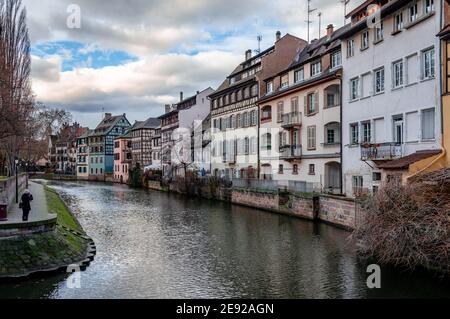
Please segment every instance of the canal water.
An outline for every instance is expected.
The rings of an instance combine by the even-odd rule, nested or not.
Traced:
[[[19,284],[0,284],[0,298],[277,298],[335,298],[450,297],[450,286],[425,275],[413,275],[382,268],[382,289],[367,289],[367,265],[358,262],[353,245],[348,241],[349,233],[329,226],[218,202],[164,193],[130,189],[126,186],[77,182],[49,182],[50,186],[60,193],[67,201],[84,228],[96,243],[98,252],[95,260],[87,270],[81,274],[81,288],[74,289],[68,287],[73,278],[68,275],[54,275],[45,278],[29,280]]]

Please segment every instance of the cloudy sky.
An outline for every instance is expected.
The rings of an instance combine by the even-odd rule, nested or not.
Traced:
[[[211,86],[215,89],[243,58],[247,49],[257,49],[258,45],[256,38],[259,33],[263,36],[262,50],[274,44],[276,30],[280,30],[284,34],[289,33],[306,39],[307,0],[143,0],[23,0],[28,12],[28,22],[32,44],[32,74],[33,88],[38,100],[50,106],[62,107],[72,112],[74,119],[86,126],[95,127],[104,112],[119,114],[126,113],[131,122],[162,114],[165,104],[177,102],[181,90],[187,96]],[[340,28],[344,22],[344,8],[339,0],[312,0],[312,7],[319,9],[312,14],[311,39],[319,36],[317,12],[322,12],[322,35],[329,22]],[[81,28],[67,28],[68,7],[75,2],[81,10]],[[362,2],[361,0],[351,0],[349,10]]]

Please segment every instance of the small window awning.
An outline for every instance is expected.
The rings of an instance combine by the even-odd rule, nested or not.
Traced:
[[[383,161],[383,163],[376,165],[381,169],[408,169],[410,165],[428,158],[434,156],[438,155],[443,151],[439,150],[425,150],[421,151],[417,151],[417,152],[407,156],[391,161]]]

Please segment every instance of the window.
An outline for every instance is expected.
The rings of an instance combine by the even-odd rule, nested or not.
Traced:
[[[435,77],[435,52],[434,48],[430,49],[422,52],[422,80],[431,79]]]
[[[375,94],[381,93],[384,92],[385,78],[385,74],[384,67],[374,71],[375,73],[375,78],[374,82],[375,86],[374,88]]]
[[[309,167],[309,175],[315,175],[315,164],[310,164]]]
[[[299,171],[298,170],[298,164],[294,164],[293,167],[293,174],[297,175]]]
[[[306,113],[307,115],[311,115],[317,113],[317,106],[318,102],[317,100],[317,96],[315,93],[311,93],[307,95],[306,106]]]
[[[274,90],[273,83],[272,81],[271,81],[267,83],[266,86],[267,94],[269,94],[273,93],[273,88]]]
[[[331,54],[331,68],[336,68],[340,66],[341,66],[342,62],[342,56],[340,51],[339,51]]]
[[[374,39],[375,43],[379,42],[383,40],[384,36],[383,22],[380,22],[379,24],[375,26],[375,32]]]
[[[229,96],[231,96],[230,100],[232,100],[229,102],[234,103],[236,102],[236,94],[235,93],[231,93],[231,95]]]
[[[347,55],[348,59],[349,57],[353,57],[354,55],[354,39],[352,39],[347,41]]]
[[[231,117],[231,128],[234,128],[232,129],[236,128],[236,117],[237,116],[233,115]]]
[[[361,176],[353,176],[352,179],[352,183],[353,191],[354,193],[358,193],[362,190],[363,186],[363,177]]]
[[[399,31],[401,31],[403,28],[403,13],[398,13],[400,14],[395,15],[394,22],[394,32]]]
[[[302,68],[300,69],[295,71],[294,74],[294,82],[296,83],[300,82],[304,80],[304,69]]]
[[[355,78],[351,80],[350,81],[350,100],[352,101],[358,99],[359,95],[359,78]]]
[[[262,140],[262,149],[270,151],[272,148],[272,137],[270,133],[266,133],[268,134],[264,134]]]
[[[270,120],[272,117],[272,113],[271,106],[269,105],[262,108],[262,113],[261,120],[263,121]]]
[[[284,109],[284,104],[283,102],[279,102],[277,106],[277,122],[281,122],[283,121]]]
[[[252,86],[252,95],[253,97],[258,96],[258,85],[256,84]]]
[[[373,181],[380,181],[382,180],[382,176],[381,172],[373,172]]]
[[[241,101],[242,99],[242,90],[238,90],[237,93],[237,101]]]
[[[433,108],[434,109],[423,110],[422,113],[422,140],[431,140],[435,139],[435,109]]]
[[[250,116],[250,112],[243,113],[245,114],[245,126],[248,127],[250,126],[251,120]]]
[[[311,126],[307,128],[307,145],[309,150],[314,150],[316,147],[316,126]]]
[[[246,99],[250,97],[250,88],[248,87],[244,89],[244,98]]]
[[[243,126],[243,118],[241,113],[239,114],[238,115],[238,128],[242,128]]]
[[[281,174],[284,174],[284,166],[280,164],[279,167],[279,172],[277,173]]]
[[[258,115],[257,111],[252,111],[251,114],[251,121],[253,126],[256,125],[257,125],[258,121]]]
[[[424,2],[425,8],[424,10],[425,14],[429,14],[434,11],[434,1],[432,0],[425,0]]]
[[[416,21],[418,17],[417,3],[414,3],[414,4],[410,6],[408,11],[409,17],[409,22],[412,23]]]
[[[250,153],[250,141],[248,137],[247,136],[244,140],[244,153],[245,155],[249,155]]]
[[[369,31],[367,30],[361,34],[361,50],[367,49],[369,46]]]
[[[286,74],[281,77],[281,89],[287,88],[289,85],[289,78],[288,74]]]
[[[371,123],[369,122],[364,122],[366,123],[362,123],[362,142],[365,143],[370,143],[371,141]]]
[[[358,123],[352,123],[354,124],[350,124],[350,144],[353,145],[357,145],[359,142],[359,128]]]
[[[315,76],[320,74],[321,72],[321,61],[316,61],[311,64],[311,76]]]
[[[333,129],[327,129],[327,144],[334,144],[336,142],[335,135],[335,130]]]
[[[398,88],[402,86],[403,86],[404,80],[404,65],[403,61],[393,62],[393,88]]]

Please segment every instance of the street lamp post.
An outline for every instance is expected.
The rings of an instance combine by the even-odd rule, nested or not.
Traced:
[[[29,180],[28,173],[29,175],[28,170],[28,163],[24,164],[26,165],[26,189],[30,188],[29,187]]]
[[[18,165],[19,161],[17,158],[15,161],[15,171],[16,187],[16,204],[20,203],[19,202],[19,193],[18,176]]]

